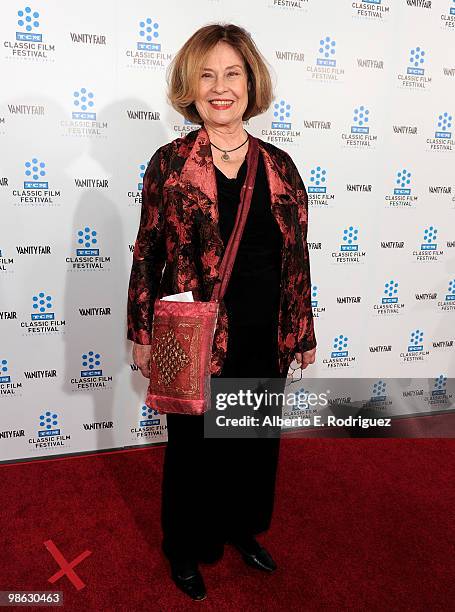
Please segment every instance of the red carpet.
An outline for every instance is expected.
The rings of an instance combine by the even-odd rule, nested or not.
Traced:
[[[201,610],[219,611],[322,610],[399,610],[428,611],[453,609],[454,591],[455,444],[450,440],[331,440],[287,439],[282,442],[275,516],[272,528],[261,540],[269,548],[280,567],[272,576],[245,566],[236,552],[227,546],[224,558],[214,566],[201,565],[209,596],[204,602],[193,602],[180,593],[167,578],[167,566],[159,548],[160,473],[164,449],[158,448],[0,466],[2,481],[2,533],[0,590],[62,590],[65,596],[64,610],[84,611]],[[76,587],[65,574],[52,584],[47,580],[61,569],[50,550],[59,551],[67,562],[86,555],[73,569]]]

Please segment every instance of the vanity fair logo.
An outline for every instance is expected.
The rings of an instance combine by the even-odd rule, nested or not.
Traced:
[[[426,139],[427,151],[434,151],[453,152],[455,142],[452,136],[453,115],[446,111],[436,115],[434,122],[435,130],[431,137]]]
[[[43,117],[46,113],[46,109],[44,105],[34,104],[11,104],[10,102],[7,106],[9,114],[13,116],[17,116],[21,118],[26,117],[31,117],[36,120],[37,117]]]
[[[356,357],[349,353],[349,338],[341,333],[333,338],[332,349],[329,357],[322,360],[323,364],[326,369],[331,369],[348,368],[355,365]]]
[[[455,201],[454,192],[452,185],[429,185],[428,188],[429,195],[435,197],[435,198],[440,206],[441,201],[445,200],[454,205]]]
[[[261,132],[262,137],[268,142],[275,143],[285,143],[289,145],[297,144],[302,132],[293,130],[292,121],[292,108],[290,103],[283,98],[276,102],[272,106],[273,117],[271,123],[270,129],[263,129]]]
[[[337,251],[331,252],[332,264],[357,264],[364,263],[364,259],[366,255],[365,251],[360,250],[358,242],[359,234],[359,229],[352,225],[342,230],[342,243]]]
[[[39,415],[39,420],[38,429],[36,433],[36,437],[31,437],[28,441],[30,451],[48,449],[57,450],[61,448],[70,448],[71,444],[71,435],[63,433],[60,423],[60,417],[56,411],[50,410],[44,410]]]
[[[388,208],[415,208],[418,201],[418,196],[413,194],[411,181],[412,175],[408,169],[402,168],[396,172],[394,183],[395,185],[391,194],[385,194],[385,206]]]
[[[105,391],[112,389],[112,385],[113,377],[103,373],[101,354],[93,350],[91,350],[81,355],[81,364],[80,377],[71,378],[70,382],[73,392],[84,391],[88,390]]]
[[[75,238],[76,242],[75,257],[66,257],[66,263],[70,264],[67,271],[84,271],[110,271],[111,256],[104,254],[102,256],[99,245],[99,235],[97,230],[90,226],[86,226],[78,230]]]
[[[306,70],[307,78],[321,82],[335,82],[342,81],[344,76],[344,69],[337,64],[336,53],[336,41],[329,36],[326,36],[319,41],[319,45],[314,63],[307,65]]]
[[[142,203],[142,199],[143,179],[147,168],[148,162],[139,164],[138,169],[137,178],[137,182],[134,189],[127,192],[128,206],[133,207],[140,207]]]
[[[417,46],[410,49],[407,54],[406,60],[405,70],[397,74],[398,84],[400,88],[427,90],[432,81],[432,78],[426,74],[427,51],[420,46]]]
[[[370,110],[364,105],[359,105],[353,109],[351,124],[348,132],[341,133],[342,147],[350,149],[356,149],[360,148],[364,149],[374,149],[378,136],[371,131],[371,119]]]
[[[106,46],[106,36],[102,34],[93,34],[83,33],[69,32],[70,36],[72,42],[78,44],[85,44],[93,46]]]
[[[71,118],[63,120],[59,123],[62,129],[62,136],[78,138],[97,138],[101,139],[107,137],[108,122],[104,121],[100,121],[97,116],[95,95],[94,91],[86,87],[73,90],[71,104]]]
[[[388,21],[390,14],[389,0],[367,0],[360,2],[352,2],[351,4],[352,18],[364,19],[374,21]]]
[[[47,40],[42,31],[42,17],[39,11],[31,6],[26,6],[22,8],[19,8],[16,14],[16,31],[14,37],[3,40],[3,48],[6,50],[5,59],[20,61],[31,61],[43,63],[54,62],[55,45]]]
[[[131,440],[136,441],[140,440],[149,441],[158,438],[162,439],[165,435],[168,427],[161,421],[166,417],[163,417],[154,409],[142,403],[140,410],[138,424],[130,428]]]
[[[52,189],[49,184],[47,177],[48,168],[45,161],[40,160],[37,156],[24,162],[24,177],[23,186],[12,190],[13,206],[28,207],[49,207],[60,206],[61,191],[58,189]]]
[[[31,312],[28,319],[24,318],[20,321],[20,326],[23,332],[23,336],[54,335],[65,334],[65,320],[57,318],[54,306],[54,301],[52,295],[44,291],[39,291],[32,296],[31,303]]]
[[[373,304],[373,314],[379,316],[390,316],[403,314],[403,311],[405,304],[399,300],[399,285],[398,281],[392,278],[384,283],[382,290],[382,295],[377,303]]]
[[[331,208],[335,202],[335,194],[328,189],[328,175],[327,170],[323,167],[318,165],[310,170],[309,179],[307,182],[307,193],[309,206],[317,208]]]
[[[161,27],[159,22],[148,16],[135,23],[135,34],[131,33],[130,38],[136,41],[130,48],[125,49],[126,68],[139,68],[153,70],[165,70],[172,58],[172,54],[166,51],[163,46],[161,34]]]
[[[23,384],[16,376],[12,375],[8,359],[2,355],[0,355],[0,399],[10,400],[22,397]]]

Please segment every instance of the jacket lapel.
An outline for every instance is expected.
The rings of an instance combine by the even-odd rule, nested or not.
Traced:
[[[174,187],[196,203],[217,223],[219,218],[217,190],[215,170],[208,135],[203,126],[198,131],[190,152],[183,166],[177,183]],[[272,213],[276,204],[295,202],[295,194],[292,187],[285,178],[287,174],[286,168],[281,168],[259,141],[259,148],[263,156],[271,198]]]
[[[211,217],[214,222],[218,223],[218,202],[215,170],[208,135],[204,127],[200,127],[190,152],[182,168],[179,179],[175,187],[187,197],[196,202],[199,207],[207,214]]]

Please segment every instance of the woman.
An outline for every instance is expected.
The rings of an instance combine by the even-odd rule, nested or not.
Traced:
[[[232,230],[246,172],[246,156],[250,138],[242,122],[267,110],[272,100],[271,80],[266,64],[246,30],[233,25],[210,25],[199,29],[184,45],[172,62],[169,78],[169,99],[174,108],[200,128],[159,148],[150,160],[144,179],[141,219],[134,251],[128,298],[128,338],[133,341],[133,360],[147,378],[150,366],[150,336],[154,299],[191,290],[195,300],[209,300],[225,247]],[[250,209],[225,299],[221,303],[213,345],[211,375],[236,378],[257,376],[284,380],[290,363],[295,359],[304,368],[315,361],[315,343],[310,292],[311,287],[307,236],[307,194],[301,178],[289,154],[258,138],[260,156]],[[246,563],[269,573],[277,567],[270,554],[254,537],[269,528],[273,507],[275,480],[280,439],[228,439],[204,438],[203,416],[167,414],[168,438],[164,464],[162,488],[162,550],[170,561],[172,578],[178,587],[194,599],[206,598],[205,586],[197,563],[221,559],[226,541],[234,545]]]

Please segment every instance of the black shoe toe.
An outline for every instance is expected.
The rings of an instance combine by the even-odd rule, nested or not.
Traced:
[[[171,575],[174,582],[179,589],[194,600],[202,600],[206,598],[206,590],[203,578],[196,564],[178,564],[175,563],[171,564],[172,570]]]
[[[251,538],[239,540],[230,540],[230,543],[240,552],[245,563],[251,566],[264,571],[271,572],[277,569],[277,566],[275,562],[268,551],[255,540],[252,536]]]

